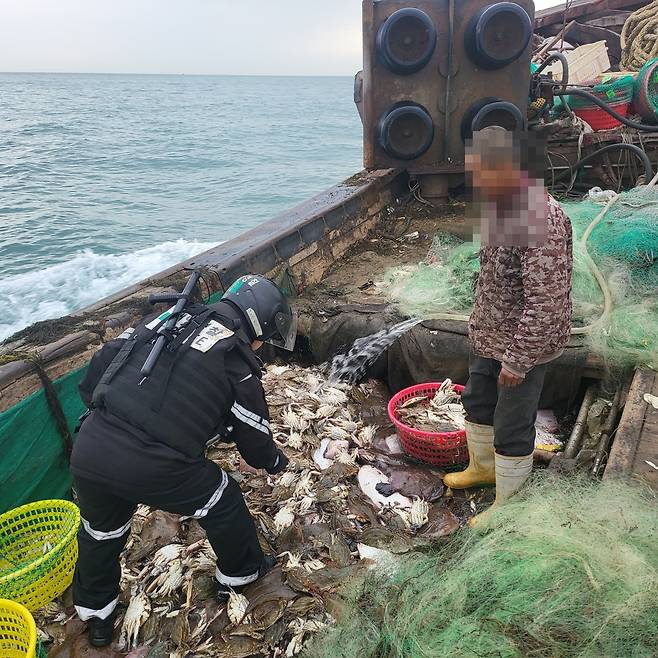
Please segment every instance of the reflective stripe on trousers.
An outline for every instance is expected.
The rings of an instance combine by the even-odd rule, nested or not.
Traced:
[[[243,586],[255,581],[258,577],[259,573],[258,571],[252,574],[245,576],[228,576],[222,573],[217,566],[215,575],[217,580],[222,584],[232,587]]]
[[[81,517],[81,523],[86,533],[94,539],[98,541],[104,541],[118,539],[130,530],[131,524],[131,520],[116,530],[108,531],[107,532],[94,530],[86,519]]]
[[[95,610],[80,606],[75,606],[76,611],[81,621],[88,621],[91,617],[96,617],[102,620],[106,619],[109,617],[116,607],[119,599],[117,597],[103,608],[99,610]]]

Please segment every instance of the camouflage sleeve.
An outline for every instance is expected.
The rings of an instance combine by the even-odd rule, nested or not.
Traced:
[[[545,351],[547,344],[553,343],[556,334],[564,331],[563,322],[569,323],[570,309],[570,290],[571,282],[568,247],[568,242],[558,233],[550,232],[545,244],[539,247],[524,249],[521,258],[521,274],[523,286],[524,309],[513,338],[503,357],[502,363],[507,370],[519,376],[523,376],[534,367]]]

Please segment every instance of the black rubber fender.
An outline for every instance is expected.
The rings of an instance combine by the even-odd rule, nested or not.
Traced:
[[[533,24],[528,14],[522,6],[512,2],[499,2],[484,7],[471,18],[467,26],[464,37],[464,45],[470,59],[481,68],[489,70],[499,69],[518,59],[523,53],[528,45],[533,32]],[[511,30],[517,30],[515,35]]]
[[[514,131],[522,131],[526,129],[527,125],[527,119],[518,107],[513,103],[494,97],[488,97],[478,100],[470,106],[464,115],[461,124],[461,136],[464,141],[471,138],[474,131],[479,130],[490,125],[498,125],[487,122],[487,118],[495,112],[505,112],[509,117],[509,125],[503,126]]]
[[[424,106],[411,102],[403,102],[395,105],[384,113],[379,120],[377,128],[377,136],[379,145],[391,157],[402,160],[413,160],[424,154],[430,147],[434,138],[434,123],[430,114]],[[415,135],[409,134],[410,138],[416,136],[415,140],[409,139],[409,149],[402,149],[399,145],[402,139],[393,140],[395,129],[399,130],[415,130]],[[407,127],[402,123],[406,121]],[[398,142],[397,146],[394,141]]]
[[[422,10],[415,8],[403,8],[392,13],[384,22],[378,31],[376,38],[376,50],[383,65],[391,71],[403,75],[410,75],[424,68],[430,60],[436,48],[437,42],[437,30],[431,18]],[[400,55],[400,38],[406,29],[406,39],[413,39],[414,32],[419,38],[421,49],[412,56],[405,58]]]

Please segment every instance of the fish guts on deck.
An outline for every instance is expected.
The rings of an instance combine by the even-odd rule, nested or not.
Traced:
[[[496,503],[501,503],[515,493],[531,474],[535,434],[534,425],[547,364],[560,355],[569,339],[571,326],[572,232],[570,221],[543,185],[543,153],[528,135],[522,138],[499,127],[491,127],[475,133],[466,153],[466,166],[473,192],[469,218],[481,240],[480,260],[481,266],[477,284],[475,306],[469,322],[469,333],[472,349],[468,380],[462,399],[467,416],[466,426],[470,463],[465,471],[447,475],[443,481],[452,488],[496,484]]]
[[[132,516],[139,503],[200,521],[217,556],[216,581],[220,599],[258,578],[271,568],[275,558],[263,554],[257,539],[255,527],[237,483],[205,455],[207,444],[215,439],[234,441],[243,458],[252,466],[275,474],[285,470],[288,460],[273,442],[267,404],[261,382],[261,364],[253,352],[266,341],[291,350],[295,342],[296,316],[276,285],[259,274],[238,279],[217,304],[187,303],[149,377],[143,377],[141,369],[167,314],[151,317],[102,347],[94,356],[80,388],[82,399],[91,411],[82,423],[70,463],[83,522],[78,535],[79,556],[74,578],[74,602],[80,619],[88,622],[89,640],[94,647],[111,644],[121,571],[118,558],[129,536]]]

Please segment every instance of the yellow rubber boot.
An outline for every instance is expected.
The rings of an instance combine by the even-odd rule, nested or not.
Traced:
[[[447,474],[443,479],[444,484],[452,489],[462,489],[472,487],[496,484],[494,456],[494,430],[492,426],[476,424],[467,421],[465,425],[469,457],[469,464],[465,471]]]
[[[531,475],[533,463],[533,454],[521,457],[513,457],[505,456],[495,453],[496,498],[492,506],[482,513],[477,515],[469,520],[469,526],[474,527],[483,521],[489,513],[492,508],[503,504],[519,491]]]

